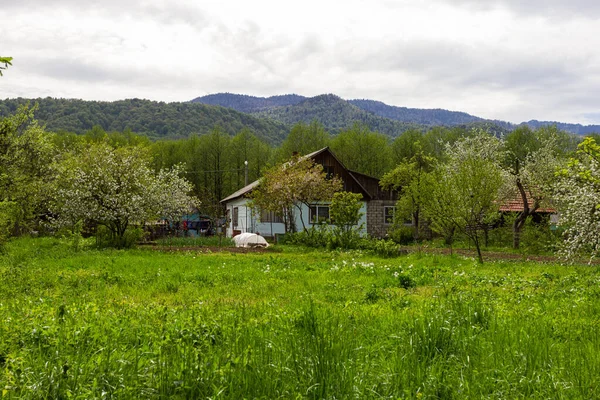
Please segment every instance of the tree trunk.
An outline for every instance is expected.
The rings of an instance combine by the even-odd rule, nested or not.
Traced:
[[[516,218],[513,224],[513,249],[518,249],[520,246],[520,237],[521,231],[524,225],[527,218],[530,214],[529,202],[523,185],[519,178],[516,179],[516,184],[520,194],[523,206],[523,210]]]
[[[479,239],[476,233],[473,238],[474,243],[476,247],[478,258],[478,262],[481,264],[483,264],[483,260],[480,247]]]
[[[415,240],[419,240],[419,234],[420,236],[419,229],[419,214],[418,210],[413,213],[414,234],[414,238]]]

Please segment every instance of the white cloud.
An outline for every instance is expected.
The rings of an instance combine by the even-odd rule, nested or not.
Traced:
[[[567,122],[600,123],[599,102],[594,95],[600,88],[600,59],[595,50],[600,43],[596,19],[600,18],[600,3],[589,1],[536,1],[498,0],[484,3],[473,0],[440,0],[428,2],[403,0],[353,1],[341,3],[328,0],[296,2],[252,1],[151,1],[130,2],[107,0],[82,3],[76,0],[20,0],[0,8],[3,31],[2,55],[14,56],[14,64],[0,80],[0,97],[31,97],[46,96],[109,100],[135,97],[169,101],[184,101],[209,93],[226,91],[258,95],[297,93],[309,96],[333,92],[345,98],[369,98],[400,106],[459,110],[483,117],[519,122],[528,119],[561,120]]]

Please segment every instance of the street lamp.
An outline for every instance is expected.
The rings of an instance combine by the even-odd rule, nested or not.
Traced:
[[[244,161],[245,169],[245,186],[249,185],[248,184],[248,161],[246,160]]]

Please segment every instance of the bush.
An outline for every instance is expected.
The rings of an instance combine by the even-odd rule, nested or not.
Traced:
[[[118,248],[131,248],[135,246],[135,244],[143,238],[144,232],[141,228],[137,227],[128,228],[125,232],[122,238],[120,238],[112,234],[110,230],[104,226],[100,225],[97,229],[96,234],[96,245],[101,248],[111,247]]]
[[[18,215],[19,209],[17,203],[8,201],[0,201],[0,247],[9,238],[12,232],[16,222]]]
[[[396,243],[403,245],[406,245],[414,242],[414,229],[410,226],[399,225],[394,227],[389,233],[390,239]]]
[[[393,257],[399,255],[399,248],[398,244],[390,240],[382,240],[384,239],[379,240],[375,239],[371,241],[372,245],[371,250],[378,255],[384,257]]]
[[[316,248],[321,248],[328,247],[332,237],[332,235],[326,225],[316,225],[307,230],[294,233],[286,234],[285,240],[285,244],[301,245]]]
[[[562,241],[562,233],[559,231],[554,231],[545,223],[536,223],[529,220],[521,231],[521,244],[520,242],[521,251],[528,254],[537,254],[556,251]]]

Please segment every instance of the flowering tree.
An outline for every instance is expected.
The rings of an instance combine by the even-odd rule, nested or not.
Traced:
[[[516,190],[522,205],[522,211],[518,212],[513,223],[513,248],[517,249],[520,245],[520,235],[528,218],[532,215],[547,201],[555,180],[555,172],[558,166],[560,149],[560,132],[554,128],[542,128],[534,132],[526,126],[518,128],[509,134],[504,141],[503,166],[506,173],[506,186],[507,197]]]
[[[566,167],[558,171],[559,181],[556,187],[556,198],[559,202],[560,210],[560,225],[566,228],[564,235],[565,240],[561,253],[569,259],[572,259],[581,252],[585,252],[591,255],[590,261],[600,253],[600,146],[593,138],[587,137],[579,146],[576,158],[572,158]]]
[[[276,166],[266,172],[259,185],[251,194],[254,209],[272,211],[284,219],[287,232],[293,231],[294,227],[294,208],[300,211],[300,219],[304,230],[307,230],[302,214],[302,205],[309,206],[317,202],[331,200],[334,193],[342,189],[342,181],[337,177],[328,178],[321,165],[317,164],[312,159],[294,157],[285,164]]]
[[[197,204],[197,200],[188,194],[193,186],[184,179],[179,177],[179,166],[156,173],[151,170],[148,155],[145,149],[137,147],[123,147],[115,149],[104,143],[92,144],[84,151],[78,154],[66,154],[64,160],[58,164],[58,177],[56,183],[55,196],[51,210],[56,217],[54,222],[59,226],[73,226],[79,222],[88,223],[105,226],[111,234],[111,242],[118,247],[125,245],[124,236],[127,229],[132,223],[140,223],[161,217],[173,218],[184,214]]]
[[[432,227],[444,235],[453,233],[453,227],[461,231],[474,242],[477,251],[479,262],[483,262],[481,251],[481,233],[497,215],[499,195],[504,182],[503,173],[497,161],[500,145],[499,140],[484,133],[480,133],[472,137],[464,138],[446,148],[447,163],[439,165],[431,177],[436,179],[430,182],[432,189],[430,195],[423,198],[423,205],[428,217],[432,219]]]

